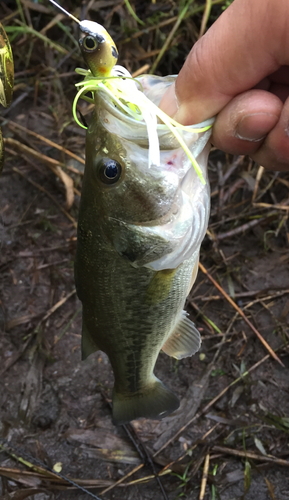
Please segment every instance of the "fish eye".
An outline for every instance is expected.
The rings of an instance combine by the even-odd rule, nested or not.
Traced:
[[[90,50],[94,50],[96,48],[98,44],[94,37],[90,35],[87,35],[83,40],[83,44],[85,49]]]
[[[99,165],[99,173],[100,179],[103,183],[111,185],[117,182],[121,176],[122,168],[121,164],[115,160],[107,158],[103,158],[105,159],[102,159]]]

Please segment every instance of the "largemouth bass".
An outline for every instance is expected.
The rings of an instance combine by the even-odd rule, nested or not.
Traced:
[[[176,410],[179,405],[178,398],[154,374],[154,368],[160,350],[178,359],[194,354],[201,346],[200,334],[183,310],[185,300],[195,280],[197,273],[200,245],[206,231],[209,214],[209,186],[202,184],[189,159],[174,136],[164,124],[157,125],[160,149],[160,165],[149,164],[148,127],[125,113],[100,89],[95,95],[95,111],[87,132],[86,147],[86,162],[79,214],[77,252],[75,264],[75,274],[77,293],[83,305],[82,353],[84,359],[99,348],[108,355],[114,372],[115,382],[113,393],[113,422],[119,425],[140,417],[160,418]],[[192,127],[185,127],[179,132],[201,166],[203,175],[207,180],[206,169],[210,131],[200,134],[192,132]],[[159,77],[145,76],[140,79],[147,96],[157,104],[175,77]]]

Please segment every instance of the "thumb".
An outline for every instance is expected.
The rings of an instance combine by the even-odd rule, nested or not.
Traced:
[[[169,88],[163,97],[159,107],[179,122],[185,125],[200,122],[215,115],[235,96],[257,85],[260,81],[283,65],[289,64],[289,4],[288,0],[279,0],[277,7],[275,0],[234,0],[207,32],[193,47],[186,60],[174,85]]]

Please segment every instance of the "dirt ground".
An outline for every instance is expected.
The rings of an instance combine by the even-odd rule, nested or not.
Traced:
[[[85,132],[73,122],[71,106],[78,77],[73,74],[75,66],[84,66],[72,41],[73,31],[68,34],[59,24],[48,30],[43,29],[58,14],[45,4],[33,4],[26,0],[21,3],[26,24],[65,48],[67,54],[37,38],[28,29],[17,32],[9,29],[15,61],[15,93],[11,109],[1,110],[1,124],[6,143],[6,160],[0,183],[0,375],[0,499],[71,500],[90,498],[88,491],[96,498],[132,500],[158,499],[289,500],[289,357],[288,342],[289,284],[288,175],[263,171],[248,158],[231,157],[213,149],[209,162],[212,209],[209,228],[201,249],[201,263],[218,284],[219,290],[201,270],[187,302],[187,309],[202,335],[202,347],[197,355],[178,362],[160,353],[155,373],[181,398],[181,409],[161,421],[139,420],[126,427],[114,427],[111,421],[110,399],[113,382],[113,374],[107,357],[100,351],[81,362],[81,305],[75,294],[73,268],[76,244],[76,225],[83,168]],[[133,72],[144,63],[151,65],[154,58],[150,53],[164,40],[165,28],[144,32],[132,41],[125,40],[138,31],[136,21],[130,17],[122,2],[95,2],[89,12],[92,19],[105,24],[120,45],[120,62]],[[157,73],[176,73],[192,40],[187,36],[190,29],[194,34],[201,21],[201,17],[188,18],[175,43],[157,68]],[[158,2],[163,19],[149,2],[146,11],[135,2],[139,16],[155,24],[176,15],[176,2]],[[4,27],[23,27],[21,15],[13,2],[0,2]],[[250,327],[222,294],[223,289],[251,322]],[[276,362],[252,329],[255,328],[279,357]],[[70,27],[70,20],[58,17],[65,27]],[[81,112],[86,115],[87,105],[82,103]],[[95,9],[100,8],[100,19],[96,19]],[[158,473],[164,492],[154,476]],[[59,146],[45,143],[43,136]],[[78,484],[67,483],[66,477]]]

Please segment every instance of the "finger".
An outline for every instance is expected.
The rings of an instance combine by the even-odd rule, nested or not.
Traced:
[[[289,169],[289,100],[288,98],[283,106],[279,120],[275,126],[268,134],[261,146],[252,156],[255,161],[265,167],[271,170],[284,171]]]
[[[279,120],[282,109],[282,101],[276,96],[268,92],[261,90],[250,90],[232,99],[217,116],[212,132],[212,143],[218,148],[226,152],[234,154],[247,154],[251,155],[257,152],[268,133],[275,127]]]
[[[235,0],[231,5],[218,19],[203,37],[195,44],[186,61],[176,81],[163,98],[160,107],[178,121],[186,125],[202,121],[216,114],[235,96],[253,87],[270,74],[278,70],[281,65],[289,64],[289,0],[278,0],[278,9],[274,0]]]

